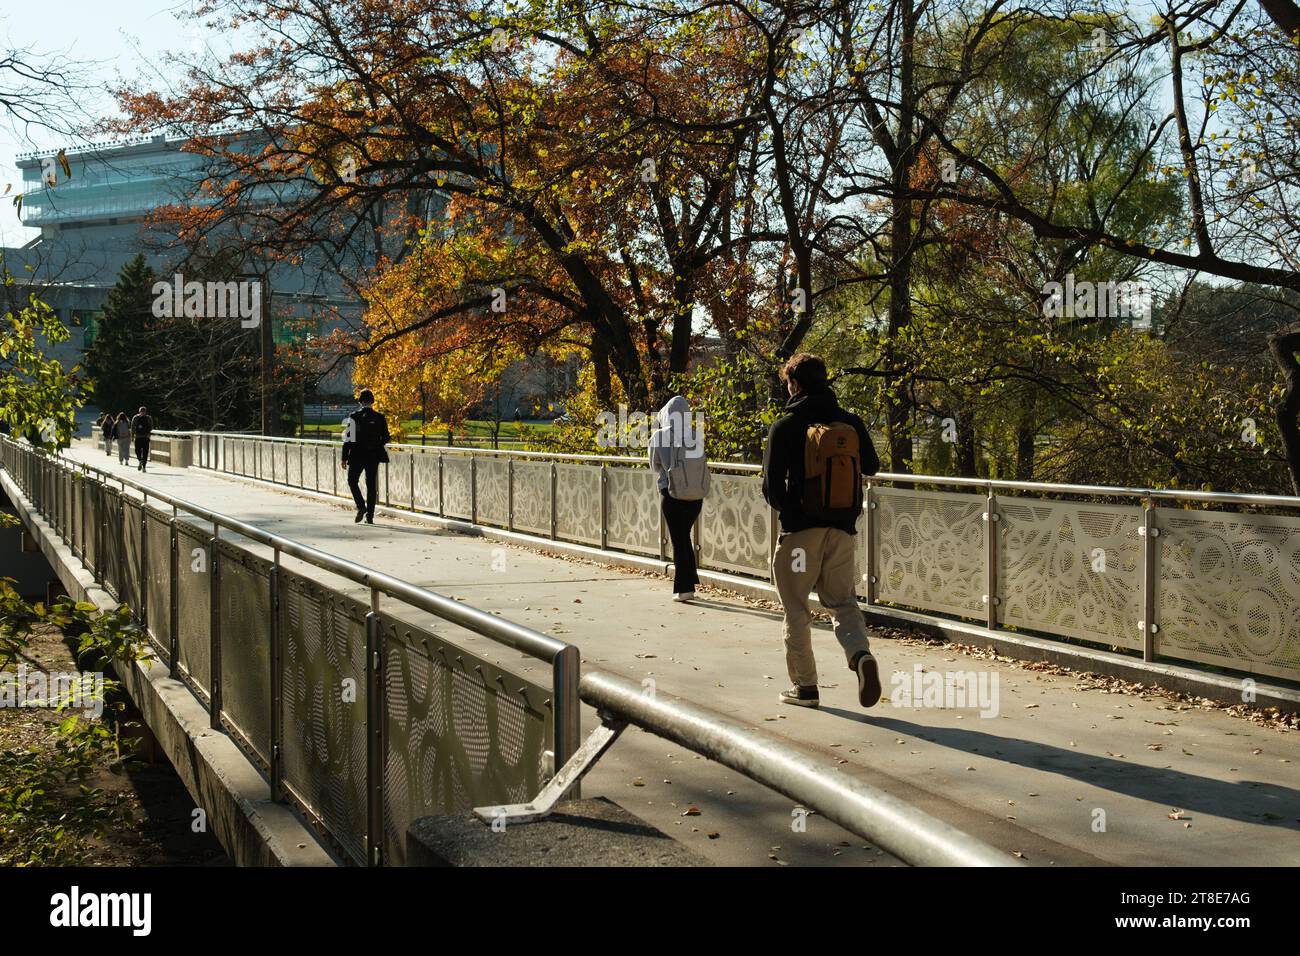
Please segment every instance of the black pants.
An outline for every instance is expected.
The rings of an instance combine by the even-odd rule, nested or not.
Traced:
[[[348,463],[347,481],[355,502],[358,511],[364,510],[368,518],[373,519],[377,496],[377,492],[379,465],[378,461],[368,461],[351,458]],[[364,470],[366,480],[366,495],[363,500],[359,485],[359,477]]]
[[[143,471],[143,466],[148,463],[149,457],[150,438],[146,437],[135,439],[135,451],[139,466]]]
[[[673,589],[675,594],[693,591],[699,581],[697,574],[694,546],[691,535],[692,529],[701,512],[703,500],[680,500],[663,493],[662,507],[673,548],[675,571]]]

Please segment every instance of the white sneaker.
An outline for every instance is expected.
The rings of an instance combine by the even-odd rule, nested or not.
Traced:
[[[690,592],[675,593],[672,599],[676,602],[688,602],[694,599],[695,595],[695,591],[688,591]]]

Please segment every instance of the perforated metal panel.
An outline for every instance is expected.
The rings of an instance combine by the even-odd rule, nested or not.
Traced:
[[[315,490],[330,493],[334,493],[335,472],[341,472],[341,451],[329,446],[315,446],[316,467],[313,472],[312,477],[315,482]]]
[[[439,495],[438,460],[436,455],[422,452],[415,454],[415,504],[417,509],[433,513],[437,512],[439,505]]]
[[[138,614],[141,608],[141,581],[139,572],[141,567],[141,521],[142,507],[140,503],[130,498],[123,498],[122,529],[121,582],[118,597]]]
[[[1137,625],[1142,617],[1142,538],[1137,534],[1142,522],[1141,508],[998,496],[999,528],[999,621],[1004,624],[1139,649],[1143,643]]]
[[[219,545],[220,638],[223,721],[239,731],[262,760],[269,763],[270,743],[270,630],[269,563],[223,541]]]
[[[607,472],[607,542],[610,547],[643,554],[658,555],[660,536],[660,497],[654,477],[649,469],[609,468]]]
[[[283,676],[283,778],[293,795],[315,814],[357,863],[365,863],[367,815],[367,710],[365,604],[324,589],[307,578],[282,570],[280,579]]]
[[[302,443],[294,442],[286,444],[287,466],[287,483],[292,486],[298,488],[304,487],[303,476],[303,465],[306,458],[306,451]]]
[[[1160,656],[1226,666],[1264,675],[1300,680],[1300,518],[1168,509],[1156,509],[1155,522],[1159,529],[1157,647]]]
[[[480,458],[475,461],[476,523],[505,527],[508,520],[509,505],[508,498],[508,462],[502,459],[488,458]]]
[[[384,614],[380,616],[386,692],[386,757],[383,776],[385,862],[397,866],[405,862],[406,831],[414,820],[422,816],[460,812],[475,806],[526,801],[537,795],[549,772],[546,752],[553,748],[553,723],[550,716],[549,692],[427,632]]]
[[[984,496],[888,489],[875,491],[878,547],[878,601],[976,618],[984,614],[985,563]]]
[[[387,480],[388,502],[392,507],[409,508],[411,503],[411,452],[389,451],[390,462],[383,467],[387,469]]]
[[[208,541],[208,533],[183,523],[178,525],[178,663],[205,695],[209,694],[211,685],[210,650],[210,591]]]
[[[513,525],[518,530],[546,536],[551,533],[551,466],[549,462],[515,461],[513,467]]]
[[[123,579],[122,574],[124,551],[122,536],[122,506],[120,493],[111,489],[103,488],[100,505],[104,518],[100,541],[104,553],[99,556],[102,579],[102,583],[107,591],[120,603],[128,603],[127,593],[123,589]]]
[[[599,545],[600,541],[601,503],[600,468],[590,465],[558,464],[557,469],[556,492],[556,521],[557,537],[564,540]]]
[[[148,630],[162,659],[168,661],[171,635],[171,533],[167,516],[150,508],[146,514],[146,539],[148,543],[148,555],[147,612]]]
[[[443,458],[444,475],[443,479],[444,515],[469,519],[472,511],[471,468],[471,459],[450,455]]]
[[[731,475],[714,472],[710,477],[710,495],[705,499],[700,518],[700,558],[703,567],[761,575],[766,574],[769,563],[770,532],[769,517],[770,510],[763,498],[760,479],[751,475]]]

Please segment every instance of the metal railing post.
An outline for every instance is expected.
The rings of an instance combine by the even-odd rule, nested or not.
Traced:
[[[553,682],[552,708],[554,723],[554,751],[556,772],[567,763],[581,743],[581,700],[579,694],[581,656],[577,647],[569,645],[557,653],[552,663]],[[571,795],[576,799],[581,795],[576,791]]]
[[[870,606],[876,603],[877,583],[877,531],[878,525],[875,514],[877,507],[874,484],[867,482],[866,499],[864,511],[865,559],[863,578],[866,585],[865,592],[866,605]]]
[[[282,778],[283,774],[282,754],[283,732],[283,642],[280,603],[280,585],[281,553],[278,547],[273,552],[273,562],[269,572],[270,626],[270,735],[270,789],[272,802],[280,802],[283,798]]]
[[[769,583],[775,586],[776,582],[774,566],[774,557],[778,545],[780,528],[778,512],[769,505],[768,509],[769,539],[769,576]]]
[[[221,725],[220,717],[222,704],[221,655],[220,626],[221,621],[220,608],[220,584],[218,544],[219,538],[219,527],[214,524],[214,534],[209,540],[209,559],[208,563],[210,604],[210,660],[209,664],[210,726],[214,729],[220,729]]]
[[[477,523],[477,466],[475,457],[471,455],[470,458],[471,472],[470,476],[471,480],[471,515],[470,517],[471,523]]]
[[[417,454],[413,451],[408,453],[409,467],[409,476],[410,508],[412,512],[416,511],[416,497],[415,490],[416,481],[415,474],[416,470],[415,463],[415,455]]]
[[[558,504],[557,500],[558,488],[558,471],[556,462],[552,460],[550,464],[550,536],[553,541],[557,538],[558,520]]]
[[[514,496],[515,492],[514,483],[514,458],[507,459],[507,520],[506,524],[507,530],[514,531]]]
[[[179,538],[176,510],[173,504],[173,515],[169,522],[170,542],[169,603],[169,658],[173,677],[178,672],[179,640]]]
[[[1156,515],[1150,500],[1146,499],[1143,506],[1143,522],[1138,534],[1142,537],[1142,584],[1143,618],[1137,623],[1143,639],[1143,661],[1155,661],[1157,654],[1156,637],[1159,632],[1159,625],[1157,621],[1157,611],[1158,539],[1161,532],[1155,523]]]
[[[378,617],[380,592],[372,587],[370,598],[371,609],[366,617],[367,740],[367,866],[382,866],[383,824],[383,764],[384,760],[383,731],[384,709],[383,702],[382,639]]]
[[[989,630],[996,630],[998,626],[999,585],[998,574],[998,533],[1000,518],[998,513],[995,493],[991,485],[987,491],[986,508],[984,518],[986,533],[986,593],[985,597],[987,616],[986,621]]]
[[[145,492],[142,498],[140,524],[140,551],[138,561],[137,583],[138,587],[138,610],[137,617],[142,628],[148,630],[147,587],[147,577],[149,568],[147,556],[147,508],[148,496]],[[123,543],[125,546],[125,534]]]
[[[608,476],[606,464],[601,463],[600,468],[600,546],[603,551],[608,548]]]
[[[438,514],[445,518],[444,495],[444,458],[443,453],[439,452],[437,457],[438,465]]]

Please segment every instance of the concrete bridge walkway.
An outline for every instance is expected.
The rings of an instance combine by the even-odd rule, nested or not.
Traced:
[[[1212,709],[1186,706],[1162,695],[1117,693],[1078,679],[873,633],[887,696],[894,671],[978,671],[997,677],[1000,694],[997,717],[981,717],[978,711],[892,706],[887,698],[868,712],[857,706],[855,684],[827,627],[814,635],[823,690],[819,711],[778,705],[776,693],[786,685],[778,612],[733,596],[705,591],[694,605],[673,604],[667,580],[650,575],[586,563],[433,527],[428,521],[378,517],[375,526],[353,525],[351,506],[209,471],[153,465],[145,476],[83,441],[68,452],[71,457],[461,600],[578,645],[585,666],[656,682],[656,692],[704,704],[803,746],[849,772],[1034,865],[1293,865],[1300,860],[1300,733],[1287,733]],[[796,833],[789,800],[654,736],[630,729],[585,780],[583,796],[608,796],[717,863],[746,865],[899,865],[897,861],[815,815]],[[466,636],[478,652],[545,683],[546,669],[473,635]],[[595,714],[587,712],[583,731],[595,727]]]

